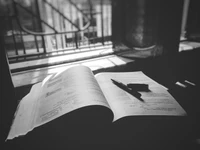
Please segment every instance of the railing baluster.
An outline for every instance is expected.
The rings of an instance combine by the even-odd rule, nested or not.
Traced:
[[[80,45],[80,39],[79,41],[80,36],[79,38],[79,32],[76,32],[75,35],[76,35],[75,40],[76,38],[76,48],[78,49]],[[78,11],[76,9],[75,14],[76,20],[75,24],[79,27],[77,28],[80,28],[79,23],[79,19],[80,19],[78,15]]]
[[[77,40],[78,36],[77,38],[77,31],[75,34],[75,43],[77,50],[78,48],[78,38]]]
[[[41,35],[42,40],[42,44],[45,55],[47,51],[46,52],[46,47],[44,37],[44,35]]]
[[[90,47],[90,34],[89,29],[88,27],[87,32],[88,37],[89,49]]]
[[[54,11],[50,6],[51,10],[51,15],[53,28],[55,29],[54,16]],[[56,34],[53,36],[51,36],[51,39],[53,39],[53,43],[52,41],[53,47],[57,45],[56,40]],[[54,44],[55,44],[55,45],[54,46]],[[56,49],[57,49],[57,48],[56,47]]]
[[[59,23],[61,31],[63,31],[64,27],[63,26],[63,21],[61,20],[65,20],[64,19],[62,15],[59,15]],[[63,41],[64,41],[63,37],[64,37],[62,33],[60,36],[61,40],[61,45],[63,50],[64,49],[64,45]],[[63,14],[62,6],[61,3],[60,4],[57,0],[57,4],[60,12]]]
[[[37,37],[38,36],[34,35],[35,45],[36,43],[37,52],[39,52],[38,41],[37,42]]]
[[[91,6],[93,4],[90,4],[90,10],[89,9],[90,13],[91,22],[92,30],[92,43],[94,46],[95,40],[95,33],[94,30],[95,32],[94,27],[94,21],[93,12],[93,8]]]
[[[15,54],[18,55],[18,49],[16,44],[17,44],[15,39],[15,35],[13,25],[13,19],[11,19],[13,18],[9,19],[10,25],[11,27],[13,40],[15,49]]]
[[[109,5],[110,10],[109,11],[109,20],[110,18],[109,23],[109,28],[108,26],[109,30],[109,34],[110,32],[109,36],[109,40],[111,40],[112,30],[112,24],[111,26],[112,18],[112,0],[110,0]]]
[[[107,23],[106,28],[107,28],[107,32],[105,33],[107,33],[106,42],[108,41],[109,31],[109,15],[107,15],[106,19]],[[110,13],[109,12],[109,7],[107,3],[106,5],[106,12],[107,10],[106,14]]]
[[[55,44],[56,48],[56,51],[58,51],[58,38],[57,40],[58,37],[56,33],[55,36],[55,42],[56,46]]]
[[[64,33],[62,37],[64,38],[63,41],[63,47],[66,48],[67,47],[66,40],[66,35]],[[64,18],[60,21],[62,21],[63,26],[63,30],[65,33],[66,29],[65,22]],[[64,13],[63,10],[63,5],[62,8],[62,13]]]
[[[20,29],[20,36],[22,44],[23,52],[25,54],[26,54],[26,50],[24,44],[23,36],[22,35],[22,31]]]
[[[101,0],[101,4],[100,2],[101,6],[101,27],[102,29],[101,28],[102,34],[102,43],[104,46],[104,28],[103,15],[103,0]]]
[[[70,5],[70,18],[73,22],[73,16],[72,13],[73,15],[72,10],[72,5]],[[73,47],[75,47],[74,44],[74,34],[71,34],[71,37],[69,38],[71,38],[73,43],[72,44]],[[73,30],[73,25],[71,23],[71,30]]]
[[[38,0],[34,1],[36,2],[35,5],[36,3],[35,7],[36,5],[36,12],[38,16],[39,24],[38,22],[40,30],[42,31],[43,30],[42,26],[42,22],[39,20],[41,20],[41,16],[40,13]],[[44,52],[45,54],[46,52],[46,47],[44,37],[45,36],[41,36],[42,41],[42,45]]]
[[[39,47],[38,46],[37,39],[36,35],[33,35],[34,39],[34,41],[36,45],[37,52],[39,52]],[[36,31],[37,30],[35,26],[35,18],[32,14],[32,22],[33,30]],[[32,4],[33,4],[33,3],[32,2]],[[32,11],[33,11],[33,10],[32,9]]]

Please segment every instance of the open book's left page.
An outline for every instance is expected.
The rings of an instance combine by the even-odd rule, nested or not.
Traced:
[[[82,66],[77,66],[68,69],[55,75],[49,76],[41,83],[34,85],[31,91],[21,102],[14,121],[9,134],[8,139],[11,139],[20,135],[25,135],[29,131],[36,127],[46,123],[62,115],[77,109],[85,106],[98,105],[104,106],[110,108],[92,72],[88,67]],[[30,115],[19,115],[24,113]],[[22,118],[24,123],[22,123]]]
[[[33,85],[31,89],[30,93],[29,93],[21,100],[15,113],[15,114],[12,126],[11,125],[11,129],[8,135],[7,139],[12,139],[15,137],[22,135],[24,135],[31,130],[34,111],[35,105],[40,94],[41,88],[41,83],[39,83],[34,85]]]

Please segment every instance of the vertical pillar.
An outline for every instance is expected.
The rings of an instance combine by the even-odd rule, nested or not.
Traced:
[[[173,54],[178,53],[179,49],[180,38],[181,30],[181,26],[183,7],[183,0],[177,0],[175,1],[164,1],[160,2],[159,7],[160,5],[159,13],[158,11],[159,15],[157,30],[157,42],[161,44],[162,45],[164,49],[164,53],[171,54],[169,55]]]
[[[198,41],[199,43],[200,39],[200,13],[199,4],[199,0],[191,0],[189,6],[188,15],[188,19],[186,25],[186,35],[189,40]]]
[[[113,0],[112,3],[112,35],[111,39],[112,37],[113,46],[115,46],[123,42],[121,41],[124,41],[125,33],[125,14],[124,14],[125,12],[124,7],[125,9],[124,5],[126,2],[125,0],[124,2],[121,0]]]
[[[162,2],[158,0],[151,1],[149,0],[127,0],[125,1],[121,0],[113,1],[112,20],[112,37],[113,43],[122,43],[132,48],[146,48],[150,47],[154,45],[161,45],[166,53],[171,53],[178,52],[178,48],[180,39],[181,23],[182,16],[183,0],[171,1],[164,1]]]
[[[130,46],[142,48],[150,47],[156,43],[156,39],[155,35],[156,31],[155,28],[157,23],[157,19],[158,13],[157,15],[158,8],[158,4],[156,0],[152,1],[144,0],[128,0],[125,6],[126,13],[125,11],[126,24],[125,29],[126,36],[126,40],[130,45]]]
[[[186,26],[188,13],[189,5],[190,0],[184,0],[183,12],[182,16],[181,31],[181,37],[184,38],[185,38],[186,34],[185,36],[186,32]]]

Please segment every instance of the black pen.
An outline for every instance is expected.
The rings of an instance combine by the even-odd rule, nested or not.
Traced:
[[[134,96],[140,100],[141,100],[140,96],[141,98],[141,94],[133,89],[128,88],[125,84],[122,83],[115,80],[111,79],[114,84],[120,88],[124,90]]]
[[[142,84],[134,83],[130,83],[126,85],[128,86],[126,87],[133,89],[137,91],[149,91],[148,84]]]

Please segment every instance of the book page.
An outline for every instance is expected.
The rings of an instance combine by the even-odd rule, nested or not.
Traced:
[[[104,106],[110,108],[92,72],[88,67],[84,66],[75,66],[77,67],[72,67],[66,70],[55,75],[49,76],[40,84],[42,88],[35,89],[35,94],[31,91],[27,97],[22,100],[23,107],[20,106],[13,124],[12,128],[14,129],[11,136],[7,139],[11,139],[19,135],[24,135],[29,131],[36,127],[46,123],[65,114],[69,112],[85,106],[98,105]],[[28,110],[26,109],[31,109],[30,115],[26,115],[22,118],[19,114],[26,114]],[[33,104],[29,105],[26,101],[32,101]],[[24,124],[21,124],[19,120],[23,120]],[[26,128],[26,130],[22,129]]]
[[[186,115],[186,113],[183,109],[178,103],[163,86],[159,84],[141,72],[126,72],[122,73],[100,73],[95,76],[108,102],[114,114],[114,118],[113,122],[120,118],[127,116],[136,115],[171,115],[173,116]],[[132,95],[121,89],[114,84],[112,83],[111,78],[112,79],[116,80],[125,84],[131,83],[148,84],[149,88],[149,92],[139,92],[143,101],[142,101],[138,99]]]
[[[40,94],[41,90],[41,83],[36,83],[38,84],[33,85],[30,92],[22,99],[18,105],[18,107],[15,113],[14,119],[9,133],[7,139],[12,139],[21,135],[25,135],[28,132],[32,130],[32,123],[31,125],[35,111],[36,108],[35,108],[37,101],[38,98]]]
[[[104,106],[109,108],[109,106],[92,72],[88,67],[82,66],[78,66],[67,69],[66,71],[51,77],[44,83],[43,88],[42,94],[40,98],[40,100],[38,100],[37,109],[34,119],[34,123],[33,124],[34,126],[38,126],[50,121],[64,114],[79,108],[86,106],[95,105],[99,105]]]

